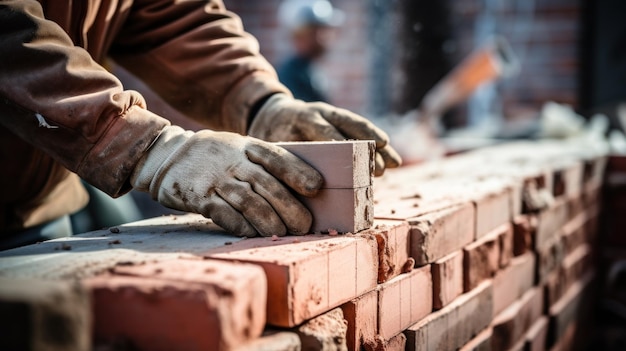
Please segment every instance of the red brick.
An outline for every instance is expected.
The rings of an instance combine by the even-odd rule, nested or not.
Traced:
[[[384,339],[389,339],[426,316],[432,311],[432,279],[429,265],[415,269],[409,273],[403,274],[385,283],[378,286],[378,333]]]
[[[372,229],[362,232],[365,235],[371,235],[376,238],[378,246],[378,256],[379,260],[378,269],[378,282],[382,283],[404,272],[411,270],[414,265],[414,259],[409,259],[410,239],[410,227],[407,221],[382,220],[376,219]]]
[[[549,308],[549,317],[548,346],[552,346],[560,340],[567,337],[568,330],[573,324],[590,321],[593,308],[593,286],[594,274],[590,273],[582,279],[574,283],[561,298],[561,299]],[[589,332],[581,328],[581,331]]]
[[[438,351],[443,350],[454,350],[463,346],[482,330],[486,329],[490,322],[493,314],[492,305],[493,296],[492,285],[490,281],[486,281],[475,289],[462,295],[440,310],[432,313],[419,322],[408,328],[405,332],[407,339],[407,350],[413,351],[422,350]]]
[[[374,237],[349,235],[331,236],[308,235],[283,237],[276,241],[269,238],[253,238],[237,242],[219,249],[207,251],[204,256],[215,258],[253,263],[262,266],[268,279],[268,298],[267,309],[268,323],[276,326],[292,327],[355,298],[374,288],[377,280],[378,270],[377,243]]]
[[[408,222],[411,224],[411,255],[415,260],[417,265],[424,265],[435,261],[451,253],[460,249],[474,240],[474,228],[475,214],[474,205],[468,204],[453,207],[412,219]]]
[[[583,173],[583,163],[580,161],[565,161],[564,164],[556,166],[554,173],[554,186],[553,193],[555,197],[560,196],[564,196],[568,198],[577,197],[582,193]]]
[[[462,347],[459,351],[492,351],[491,343],[492,329],[488,328],[481,332],[477,335],[471,340]]]
[[[483,281],[491,278],[500,267],[500,243],[501,227],[499,229],[466,246],[463,250],[463,268],[464,292],[470,291]]]
[[[499,237],[500,255],[499,260],[499,264],[500,268],[506,267],[510,262],[513,256],[514,256],[513,251],[514,240],[513,237],[513,229],[511,223],[507,223],[503,225],[504,228]],[[500,230],[496,227],[496,231]]]
[[[545,248],[537,252],[537,281],[541,283],[545,282],[548,276],[559,269],[565,254],[564,251],[563,242],[558,235],[551,244],[545,244]]]
[[[365,294],[342,305],[341,307],[343,311],[344,317],[347,322],[347,334],[346,334],[348,350],[358,350],[366,344],[374,344],[378,330],[378,290],[373,290]]]
[[[262,271],[258,266],[215,261],[189,260],[171,260],[165,262],[135,266],[122,266],[115,269],[113,273],[88,279],[84,284],[92,291],[94,326],[94,336],[97,341],[128,340],[139,349],[166,350],[229,349],[244,344],[261,335],[265,324],[266,280]]]
[[[555,341],[555,343],[550,347],[549,351],[569,351],[574,349],[575,341],[578,328],[575,322],[567,326],[565,330],[559,339]]]
[[[0,347],[4,350],[89,350],[91,346],[91,334],[90,307],[88,294],[78,283],[67,281],[52,281],[8,278],[0,276],[0,328],[2,336],[0,342]]]
[[[600,187],[604,179],[604,176],[608,160],[608,157],[604,156],[597,156],[590,159],[585,160],[585,165],[584,169],[583,178],[585,185],[592,187]]]
[[[593,269],[593,261],[592,250],[590,246],[586,244],[583,244],[565,257],[562,262],[562,274],[561,278],[563,282],[564,289],[568,289],[574,282],[579,280],[587,273]]]
[[[515,256],[521,255],[533,249],[533,238],[535,235],[537,221],[535,216],[527,215],[522,215],[515,217],[512,223],[513,225],[513,238],[514,242],[513,247],[513,252]]]
[[[525,336],[525,351],[546,351],[546,341],[548,329],[548,319],[546,316],[542,316],[530,327]]]
[[[567,203],[565,200],[556,201],[554,205],[539,213],[538,225],[534,242],[535,249],[539,251],[548,249],[559,234],[561,229],[568,220]]]
[[[535,285],[535,257],[533,253],[529,253],[513,258],[510,265],[504,269],[498,271],[493,280],[493,308],[494,316],[498,314],[520,297],[533,286]]]
[[[509,306],[495,317],[492,323],[493,333],[491,339],[493,350],[504,350],[511,349],[522,340],[527,331],[542,314],[543,310],[543,290],[537,287],[528,291],[518,300]]]
[[[433,284],[433,309],[440,309],[448,304],[463,293],[463,255],[462,251],[456,251],[436,261],[431,264],[431,269]]]
[[[323,175],[324,179],[323,189],[348,189],[364,187],[368,187],[372,185],[372,181],[374,162],[374,155],[375,145],[373,141],[367,141],[351,140],[349,141],[333,141],[281,142],[276,144],[286,149],[306,162]]]
[[[513,211],[511,208],[512,202],[510,189],[503,189],[502,191],[490,194],[483,198],[475,200],[476,208],[476,238],[480,238],[488,234],[495,229],[511,220]]]
[[[575,250],[579,246],[587,241],[586,228],[585,224],[587,223],[587,212],[582,212],[577,215],[568,221],[563,227],[561,232],[564,248],[565,253],[568,254]]]

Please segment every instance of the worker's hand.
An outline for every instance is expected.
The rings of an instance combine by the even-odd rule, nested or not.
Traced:
[[[368,120],[347,110],[338,108],[322,102],[308,103],[300,100],[296,100],[284,94],[275,94],[266,101],[254,118],[248,131],[248,135],[269,141],[316,141],[353,139],[374,140],[376,144],[375,176],[382,175],[385,168],[395,168],[401,164],[401,159],[397,152],[388,144],[388,136]]]
[[[131,176],[131,183],[136,189],[149,192],[155,200],[170,208],[202,214],[233,234],[250,237],[260,234],[264,236],[307,233],[312,223],[312,215],[290,192],[288,187],[305,196],[314,196],[324,182],[322,176],[306,163],[284,149],[257,139],[232,133],[203,130],[195,133],[175,126],[165,128],[158,138],[142,158]]]

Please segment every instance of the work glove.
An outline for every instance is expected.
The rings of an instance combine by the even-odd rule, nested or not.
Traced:
[[[247,133],[251,136],[268,141],[317,141],[355,139],[368,140],[374,140],[376,144],[375,176],[383,175],[385,168],[394,168],[401,165],[401,159],[397,152],[388,144],[389,138],[385,133],[368,120],[347,110],[338,108],[322,102],[309,103],[294,99],[284,94],[274,94],[265,102],[254,117]]]
[[[312,223],[312,214],[290,193],[289,188],[304,196],[314,196],[323,183],[323,178],[315,169],[284,149],[257,139],[232,133],[204,130],[196,132],[186,131],[176,126],[167,126],[139,162],[131,176],[131,183],[134,188],[150,193],[153,199],[166,206],[178,210],[198,213],[210,218],[217,224],[233,234],[250,237],[260,234],[264,236],[307,233]]]

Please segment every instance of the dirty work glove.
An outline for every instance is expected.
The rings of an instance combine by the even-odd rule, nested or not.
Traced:
[[[195,133],[176,126],[167,126],[134,169],[130,183],[138,190],[149,192],[155,200],[168,207],[179,210],[198,213],[211,218],[214,222],[233,234],[250,237],[260,234],[264,236],[307,233],[312,223],[311,213],[290,193],[288,186],[299,194],[310,196],[316,194],[323,182],[322,176],[305,162],[283,149],[263,141],[233,133],[204,130]]]
[[[388,136],[368,120],[347,110],[338,108],[322,102],[309,103],[294,99],[284,94],[274,94],[265,102],[253,119],[248,132],[250,136],[269,141],[316,141],[353,139],[374,140],[376,144],[375,176],[382,175],[385,168],[395,168],[401,164],[401,159],[397,152],[388,144]]]

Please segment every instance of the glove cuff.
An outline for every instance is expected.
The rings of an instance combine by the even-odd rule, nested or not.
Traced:
[[[276,93],[268,97],[251,121],[248,133],[249,136],[255,137],[263,140],[267,140],[267,134],[270,129],[271,131],[272,116],[276,115],[280,110],[281,102],[287,100],[294,100],[288,95],[280,93]]]
[[[156,198],[160,182],[158,175],[160,169],[167,163],[169,158],[183,145],[193,136],[194,132],[185,130],[177,126],[166,126],[157,137],[140,160],[134,170],[130,178],[131,184],[135,189],[142,191],[148,191]]]

